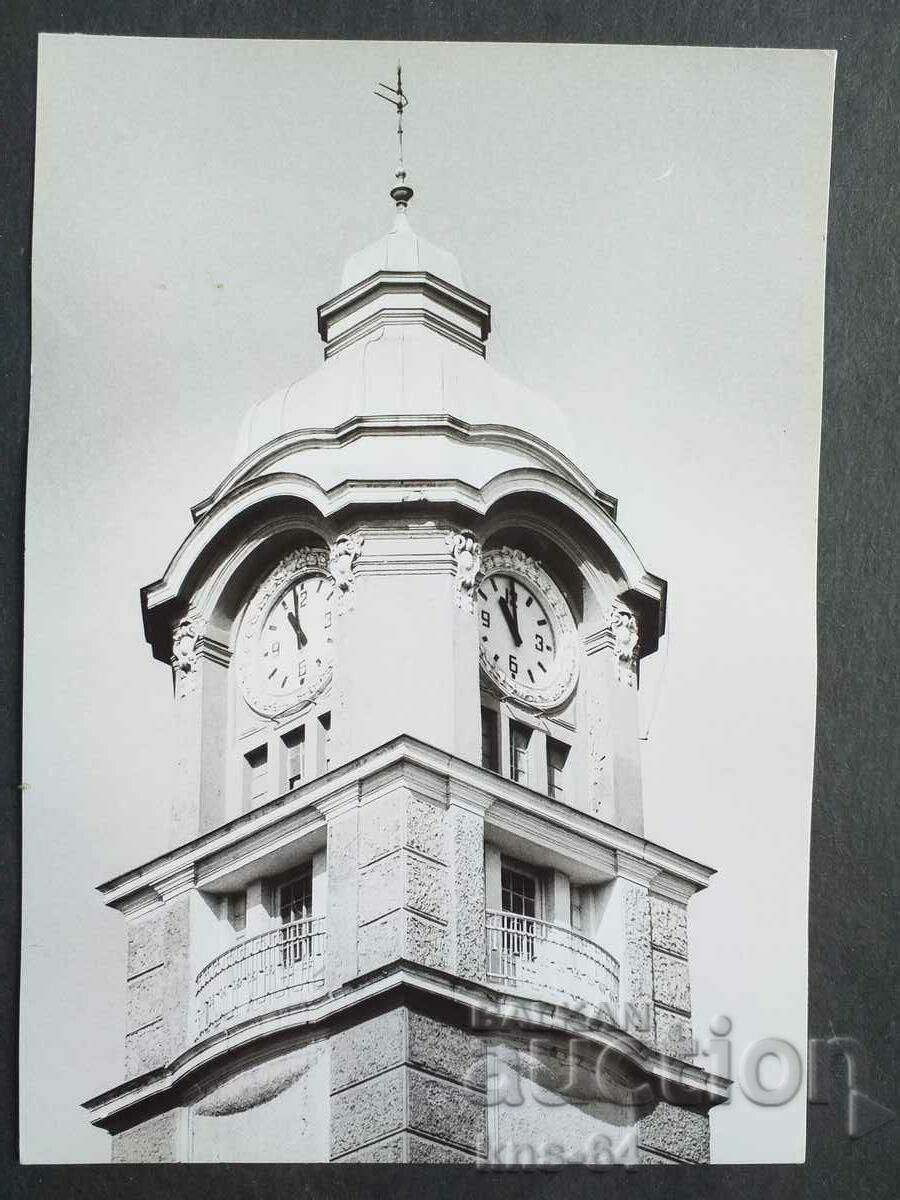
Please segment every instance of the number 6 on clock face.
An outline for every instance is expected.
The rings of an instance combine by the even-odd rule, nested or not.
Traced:
[[[502,550],[487,553],[483,558],[484,573],[477,586],[475,596],[482,666],[493,681],[509,694],[536,706],[556,705],[571,692],[577,671],[574,650],[574,623],[569,608],[556,585],[539,564],[515,551]]]

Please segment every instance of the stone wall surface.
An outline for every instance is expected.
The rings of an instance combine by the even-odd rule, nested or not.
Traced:
[[[170,1163],[183,1161],[182,1132],[183,1113],[179,1107],[151,1118],[115,1135],[112,1140],[112,1163]]]
[[[418,1161],[441,1162],[472,1161],[485,1153],[484,1047],[477,1035],[400,1006],[334,1034],[331,1040],[331,1157],[343,1161]]]
[[[164,906],[131,923],[128,929],[125,1059],[126,1078],[131,1078],[165,1064],[187,1045],[194,992],[190,969],[191,897],[186,894],[175,898]]]
[[[329,1159],[329,1046],[327,1040],[320,1040],[243,1071],[209,1091],[192,1105],[189,1114],[189,1160],[193,1162],[321,1162]]]
[[[709,1119],[706,1113],[672,1105],[661,1100],[650,1114],[641,1119],[639,1129],[639,1144],[642,1151],[657,1152],[685,1162],[709,1163]]]

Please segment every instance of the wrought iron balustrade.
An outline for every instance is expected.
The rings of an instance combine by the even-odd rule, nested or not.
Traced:
[[[325,918],[307,918],[276,927],[261,934],[244,939],[216,957],[199,972],[196,981],[196,1036],[200,1037],[213,1029],[290,1002],[294,993],[298,999],[305,993],[312,993],[324,987],[325,971]]]
[[[598,1010],[603,1014],[615,1013],[618,1007],[619,965],[615,958],[579,931],[535,918],[490,909],[486,914],[486,971],[488,980],[508,989],[540,999],[572,1006],[586,1012]]]

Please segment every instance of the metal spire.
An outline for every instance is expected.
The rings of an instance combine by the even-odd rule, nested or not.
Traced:
[[[398,210],[405,210],[414,193],[412,188],[406,185],[406,174],[403,161],[403,113],[408,103],[408,99],[403,91],[401,66],[398,62],[396,88],[381,82],[378,86],[381,90],[374,93],[378,97],[391,103],[395,108],[397,114],[398,168],[395,174],[398,183],[391,189],[390,195],[395,200]]]

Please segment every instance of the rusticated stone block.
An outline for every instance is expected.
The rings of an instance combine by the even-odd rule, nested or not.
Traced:
[[[401,909],[386,916],[360,927],[358,931],[358,954],[359,972],[363,973],[377,968],[395,960],[404,955],[404,927],[406,915]]]
[[[168,902],[165,907],[165,926],[166,960],[162,973],[164,980],[164,1004],[165,1024],[168,1036],[167,1057],[169,1061],[186,1048],[190,1039],[190,1015],[194,992],[194,981],[191,971],[191,895],[183,894]]]
[[[694,1052],[690,1018],[657,1007],[655,1011],[656,1035],[656,1046],[662,1053],[681,1058],[690,1057]]]
[[[709,1122],[707,1114],[680,1107],[661,1101],[651,1113],[640,1121],[639,1142],[641,1149],[669,1154],[690,1162],[709,1162]]]
[[[340,814],[329,822],[327,844],[328,929],[327,934],[326,980],[329,989],[337,988],[358,974],[357,949],[359,869],[357,856],[358,844],[358,809]]]
[[[410,848],[443,862],[447,861],[446,807],[409,793],[407,812],[407,818],[405,844]]]
[[[166,1062],[168,1041],[162,1015],[156,1020],[147,1026],[125,1034],[125,1078],[131,1079]]]
[[[333,1095],[331,1102],[331,1153],[333,1158],[360,1149],[369,1143],[378,1141],[390,1134],[398,1132],[403,1128],[406,1086],[406,1068],[398,1067],[386,1073],[367,1080]]]
[[[637,1007],[653,1003],[653,979],[651,957],[651,929],[649,897],[646,887],[624,879],[616,880],[616,887],[622,891],[623,939],[625,950],[620,967],[620,999]]]
[[[449,937],[446,926],[426,919],[411,913],[406,913],[405,947],[403,952],[406,957],[419,964],[441,970],[448,970],[450,966]]]
[[[164,912],[156,911],[130,923],[127,930],[128,937],[127,956],[127,979],[131,978],[161,964],[164,959]]]
[[[112,1163],[163,1163],[180,1161],[180,1139],[181,1109],[175,1109],[154,1117],[114,1136],[112,1148]]]
[[[458,1029],[428,1016],[411,1010],[408,1015],[408,1057],[411,1064],[481,1088],[486,1087],[485,1047],[480,1038],[464,1029]]]
[[[398,1134],[340,1157],[339,1162],[344,1163],[398,1163],[406,1161],[404,1150],[405,1135]]]
[[[403,904],[404,874],[403,851],[397,850],[392,853],[373,862],[361,869],[359,880],[359,924],[365,924],[397,909]]]
[[[688,935],[687,912],[685,906],[662,897],[650,896],[650,903],[652,930],[652,940],[656,946],[684,957],[688,956]]]
[[[405,1010],[399,1008],[369,1019],[358,1025],[336,1032],[331,1039],[331,1091],[335,1092],[382,1072],[402,1062],[405,1054]]]
[[[457,1147],[434,1141],[410,1133],[408,1137],[408,1155],[407,1159],[409,1163],[432,1164],[473,1164],[478,1162],[478,1155],[467,1152]]]
[[[164,1013],[165,995],[165,968],[161,965],[129,981],[128,986],[126,1016],[126,1033],[130,1033],[161,1019]]]
[[[410,1128],[438,1139],[460,1144],[482,1154],[485,1144],[486,1108],[484,1095],[447,1080],[439,1079],[411,1068],[409,1072],[408,1117]]]
[[[359,859],[361,865],[366,865],[403,846],[405,841],[407,792],[399,786],[396,791],[363,802],[359,811]]]
[[[449,903],[446,866],[421,857],[414,852],[406,852],[406,879],[405,902],[409,907],[433,917],[447,921]]]
[[[653,951],[654,998],[667,1006],[690,1012],[690,986],[687,962],[661,951]]]
[[[450,810],[451,855],[452,869],[451,881],[452,909],[451,924],[455,946],[455,972],[464,978],[483,981],[485,974],[484,922],[485,901],[484,880],[484,816],[453,805]]]

